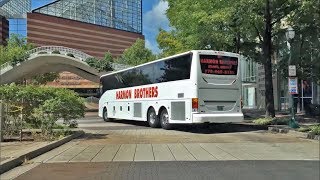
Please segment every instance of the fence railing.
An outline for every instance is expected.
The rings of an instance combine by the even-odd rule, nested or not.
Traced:
[[[45,52],[45,53],[54,54],[54,51],[58,51],[60,53],[58,54],[62,54],[66,55],[71,54],[76,58],[81,60],[84,61],[92,56],[85,53],[81,51],[71,48],[60,46],[42,46],[33,49],[27,52],[30,56],[33,56],[38,55]]]

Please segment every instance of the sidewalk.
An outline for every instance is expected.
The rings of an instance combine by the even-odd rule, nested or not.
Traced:
[[[1,150],[0,151],[1,152],[0,157],[0,163],[1,165],[6,162],[23,155],[33,151],[41,147],[49,144],[51,142],[36,142],[31,141],[27,142],[1,142],[0,147]]]
[[[16,142],[18,141],[12,142],[1,142],[0,145],[0,174],[1,174],[27,161],[28,160],[38,156],[55,148],[71,140],[84,134],[84,132],[82,131],[78,131],[73,134],[69,136],[67,136],[61,139],[53,141],[46,141],[40,142],[28,141]]]

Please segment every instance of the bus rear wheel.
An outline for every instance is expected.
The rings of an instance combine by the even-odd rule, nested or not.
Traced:
[[[162,128],[168,130],[172,129],[172,124],[169,123],[169,118],[168,111],[165,109],[163,109],[160,114],[160,123]]]
[[[106,108],[104,108],[103,111],[103,119],[105,122],[109,122],[113,119],[108,118],[108,113]]]
[[[155,111],[154,108],[150,107],[152,108],[149,108],[147,115],[147,119],[149,126],[153,128],[157,128],[160,127],[160,122],[158,116],[157,116]]]

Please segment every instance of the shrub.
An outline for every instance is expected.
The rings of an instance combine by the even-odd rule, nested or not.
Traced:
[[[311,130],[310,127],[301,127],[297,130],[300,132],[309,132]]]
[[[252,122],[258,125],[286,125],[288,124],[290,119],[284,118],[286,119],[280,118],[260,118],[255,120]]]
[[[68,127],[60,124],[55,123],[53,126],[53,129],[65,129]]]
[[[60,54],[60,51],[56,50],[52,51],[52,54]]]
[[[316,125],[314,125],[310,127],[310,133],[312,133],[316,135],[320,135],[320,124]]]
[[[52,135],[52,130],[56,125],[56,121],[61,118],[66,122],[69,123],[74,119],[84,117],[84,100],[78,95],[74,92],[70,90],[45,87],[34,86],[30,85],[26,86],[21,86],[12,84],[10,85],[4,85],[0,86],[0,96],[3,101],[13,106],[22,107],[23,109],[22,114],[23,112],[24,121],[30,124],[36,128],[41,128],[42,132],[47,135],[50,134]],[[20,117],[21,111],[13,111],[12,116],[15,117]]]
[[[67,56],[72,57],[74,58],[75,56],[71,53],[67,53]]]
[[[253,123],[259,125],[271,125],[273,121],[273,119],[269,118],[261,118],[254,120]]]

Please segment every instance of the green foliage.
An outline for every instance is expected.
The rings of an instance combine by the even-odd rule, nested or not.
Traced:
[[[319,38],[320,28],[320,17],[319,15],[320,11],[318,7],[320,6],[320,1],[314,0],[305,0],[301,1],[300,5],[288,19],[289,22],[295,31],[296,34],[294,38],[291,42],[292,64],[297,65],[297,76],[302,79],[307,80],[313,80],[313,82],[318,82],[320,85],[320,42]],[[283,77],[288,77],[288,67],[289,51],[286,44],[285,32],[282,32],[282,37],[279,37],[277,44],[278,51],[281,57],[277,68]]]
[[[75,56],[71,53],[67,53],[67,56],[72,57],[74,58]]]
[[[7,42],[8,42],[7,46],[0,46],[0,65],[6,63],[6,62],[10,62],[10,64],[14,66],[15,65],[26,60],[29,56],[30,55],[26,54],[27,51],[32,49],[35,47],[31,44],[27,44],[26,41],[26,39],[20,36],[15,34],[11,34],[10,37]]]
[[[289,123],[289,119],[285,118],[261,118],[254,120],[253,123],[259,125],[287,125]]]
[[[39,55],[44,54],[48,54],[46,51],[42,51],[38,53]]]
[[[59,79],[59,73],[51,72],[50,73],[46,73],[41,75],[37,75],[32,78],[31,83],[35,85],[44,85],[57,79],[58,77]]]
[[[273,119],[269,118],[261,118],[254,120],[253,123],[259,125],[271,125],[273,121]]]
[[[61,54],[60,51],[56,50],[52,51],[52,54]]]
[[[131,65],[137,65],[148,62],[154,60],[156,58],[149,49],[145,48],[145,41],[141,39],[138,39],[130,48],[126,49],[122,55],[118,60],[119,64],[120,63]]]
[[[22,107],[22,116],[26,123],[31,124],[35,127],[42,129],[43,133],[48,134],[52,134],[52,129],[54,126],[56,121],[61,118],[68,124],[70,123],[72,119],[76,119],[84,116],[84,100],[71,90],[54,88],[33,86],[34,85],[22,86],[12,84],[10,85],[6,85],[0,86],[0,93],[1,99],[6,103],[18,107]],[[12,111],[11,115],[14,117],[18,117],[21,115],[21,111]]]
[[[160,57],[166,57],[177,54],[177,53],[184,52],[191,49],[189,49],[184,46],[182,42],[180,42],[176,34],[175,35],[175,31],[167,32],[161,29],[157,37],[157,41],[159,45],[159,47],[162,51],[162,54],[161,52]]]
[[[157,40],[160,48],[164,54],[174,54],[180,52],[181,49],[209,49],[236,52],[263,64],[265,68],[265,82],[271,87],[265,90],[267,109],[266,116],[274,116],[274,107],[272,87],[272,69],[271,60],[275,55],[281,59],[283,66],[278,68],[284,74],[288,74],[285,67],[288,63],[288,53],[286,45],[285,31],[282,27],[283,23],[291,25],[295,29],[297,38],[293,42],[292,50],[294,58],[300,72],[298,74],[302,79],[311,78],[316,82],[320,82],[319,73],[320,69],[319,56],[319,46],[320,21],[319,11],[320,1],[316,0],[303,0],[299,1],[293,0],[227,0],[223,1],[219,0],[186,0],[182,1],[168,0],[169,6],[167,13],[170,23],[174,30],[170,32],[160,32]]]
[[[316,135],[320,135],[320,124],[316,125],[311,126],[310,131],[312,133]]]
[[[300,132],[307,132],[311,133],[315,135],[320,135],[320,124],[315,124],[317,125],[313,125],[305,127],[301,127],[297,130]]]
[[[111,53],[110,52],[106,52],[104,58],[105,61],[112,63],[114,62],[114,59]]]
[[[85,62],[91,67],[92,67],[96,69],[100,72],[107,71],[112,71],[113,69],[110,62],[111,62],[110,59],[103,59],[101,60],[93,57],[91,58],[87,58]]]
[[[311,130],[310,127],[301,127],[297,130],[300,132],[309,132]]]

